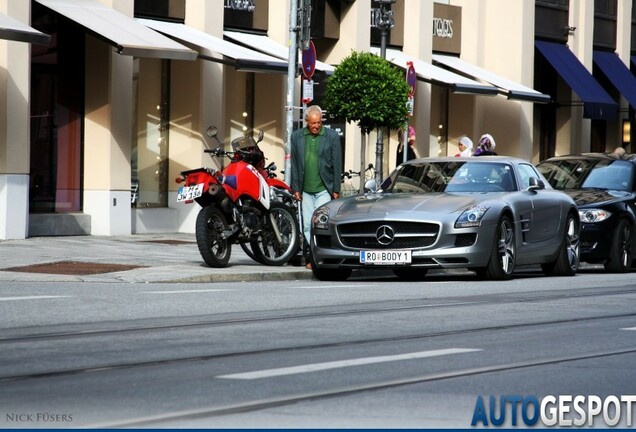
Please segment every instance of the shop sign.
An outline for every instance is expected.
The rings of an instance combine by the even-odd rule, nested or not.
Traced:
[[[438,3],[434,3],[434,11],[432,37],[433,50],[439,52],[457,54],[461,54],[461,14],[462,10],[461,7]]]
[[[242,11],[253,12],[255,8],[254,0],[225,0],[224,7],[227,9]]]

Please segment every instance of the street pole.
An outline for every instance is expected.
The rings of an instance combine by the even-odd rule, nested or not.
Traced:
[[[391,4],[395,3],[395,0],[377,0],[380,4],[380,16],[377,24],[381,32],[381,43],[380,52],[381,58],[386,59],[386,54],[387,36],[388,30],[394,26],[393,13],[391,9]],[[377,131],[376,152],[375,180],[379,188],[383,178],[383,141],[384,137],[383,128],[379,127]]]
[[[287,184],[291,184],[291,137],[293,130],[294,100],[294,93],[297,65],[297,26],[298,0],[290,0],[289,31],[289,57],[287,77],[286,119],[285,165],[285,172],[284,177]]]

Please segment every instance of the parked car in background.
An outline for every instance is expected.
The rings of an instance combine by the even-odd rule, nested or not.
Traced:
[[[583,153],[575,155],[560,156],[547,159],[538,164],[537,168],[546,178],[552,187],[568,194],[574,199],[578,207],[581,221],[581,260],[590,263],[603,263],[607,272],[627,272],[632,268],[635,244],[634,240],[636,219],[636,184],[635,180],[636,168],[636,154]]]
[[[425,158],[409,161],[397,167],[383,183],[377,192],[334,200],[317,209],[312,216],[311,245],[314,275],[321,280],[344,280],[356,269],[391,269],[399,278],[420,279],[431,269],[467,268],[476,272],[481,279],[508,280],[517,265],[540,264],[547,275],[574,275],[579,267],[579,215],[574,201],[567,195],[552,188],[531,163],[515,158],[490,156],[477,158]]]

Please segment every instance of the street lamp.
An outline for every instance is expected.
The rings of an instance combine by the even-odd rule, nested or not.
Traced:
[[[397,0],[376,0],[376,3],[379,4],[379,11],[376,17],[376,25],[381,33],[381,42],[380,53],[382,58],[386,60],[386,50],[388,30],[394,27],[393,11],[391,9],[392,4]],[[378,185],[381,183],[383,175],[383,128],[378,128],[376,147],[376,181]]]

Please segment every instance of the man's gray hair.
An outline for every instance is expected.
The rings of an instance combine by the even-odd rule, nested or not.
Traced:
[[[307,119],[311,113],[319,113],[322,119],[323,112],[319,105],[310,105],[305,111],[305,119]]]

